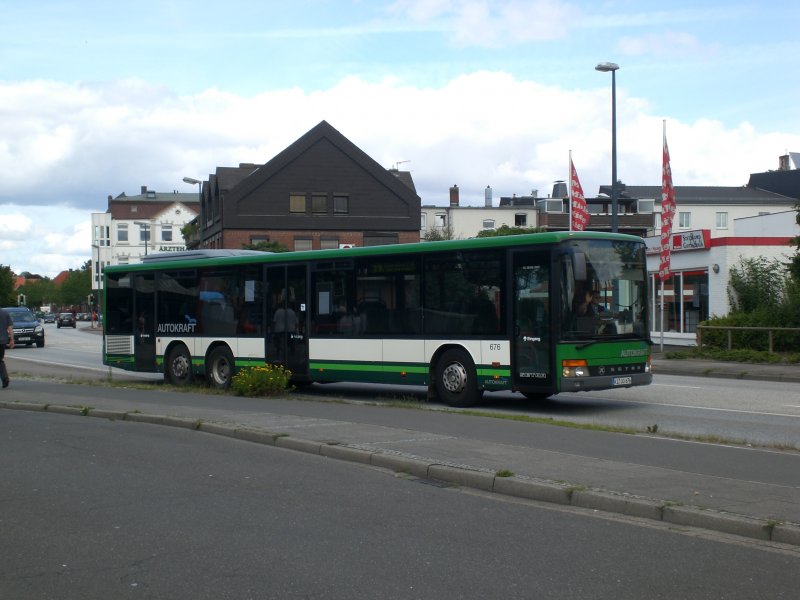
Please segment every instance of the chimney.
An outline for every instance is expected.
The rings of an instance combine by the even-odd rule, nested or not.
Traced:
[[[458,186],[454,184],[450,189],[450,207],[459,206],[459,191]]]
[[[492,187],[487,185],[485,192],[485,207],[489,208],[492,207]]]
[[[790,156],[787,154],[779,157],[779,171],[786,171],[790,170]]]
[[[141,186],[141,195],[143,195],[143,196],[147,194],[147,187],[148,186],[145,185]]]
[[[552,198],[564,198],[569,196],[569,194],[566,183],[562,180],[558,180],[553,183]]]

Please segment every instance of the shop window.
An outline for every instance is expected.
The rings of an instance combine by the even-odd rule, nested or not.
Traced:
[[[398,242],[398,238],[397,234],[381,233],[365,233],[363,237],[363,246],[375,246],[397,244]]]
[[[323,237],[320,241],[320,249],[337,249],[339,246],[339,239],[334,237]]]
[[[684,333],[696,333],[698,324],[709,318],[709,293],[708,272],[705,270],[674,272],[672,277],[663,283],[654,275],[650,276],[652,301],[651,310],[651,331],[660,332],[662,321],[662,303],[663,305],[663,332]]]
[[[294,238],[294,251],[304,251],[313,249],[312,240],[311,238]]]

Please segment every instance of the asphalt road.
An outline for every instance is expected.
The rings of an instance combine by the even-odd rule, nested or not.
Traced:
[[[16,599],[203,598],[437,598],[637,598],[794,598],[800,583],[800,556],[769,545],[694,531],[679,533],[663,525],[572,509],[558,509],[521,500],[460,489],[378,469],[190,431],[128,422],[2,410],[0,424],[0,597]]]

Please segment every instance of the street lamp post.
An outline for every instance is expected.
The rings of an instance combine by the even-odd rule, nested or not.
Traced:
[[[612,72],[612,177],[611,198],[612,208],[611,229],[615,234],[618,230],[618,203],[617,180],[616,135],[616,103],[615,80],[615,72],[619,69],[619,65],[609,62],[605,62],[597,65],[595,69],[601,72]]]
[[[95,300],[99,305],[100,292],[101,270],[100,266],[101,262],[101,247],[97,244],[91,244],[92,248],[97,250],[97,261],[92,266],[92,289]],[[92,321],[92,328],[96,327],[94,321]]]
[[[200,238],[200,247],[202,248],[203,244],[202,241],[202,232],[204,227],[203,216],[203,209],[202,186],[202,181],[194,178],[188,177],[183,177],[183,182],[193,185],[198,185],[199,201],[199,226],[198,231]]]
[[[144,229],[144,235],[145,249],[144,256],[148,256],[148,248],[150,241],[150,223],[143,221],[134,221],[134,224],[138,225]]]

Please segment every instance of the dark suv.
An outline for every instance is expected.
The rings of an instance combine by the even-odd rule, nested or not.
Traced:
[[[38,319],[28,308],[22,307],[6,307],[4,310],[9,313],[13,326],[14,341],[16,346],[23,344],[29,346],[35,343],[37,347],[43,347],[45,344],[45,337],[44,328]]]
[[[76,328],[76,320],[75,316],[71,313],[59,313],[57,320],[57,328],[65,327],[69,327]]]

